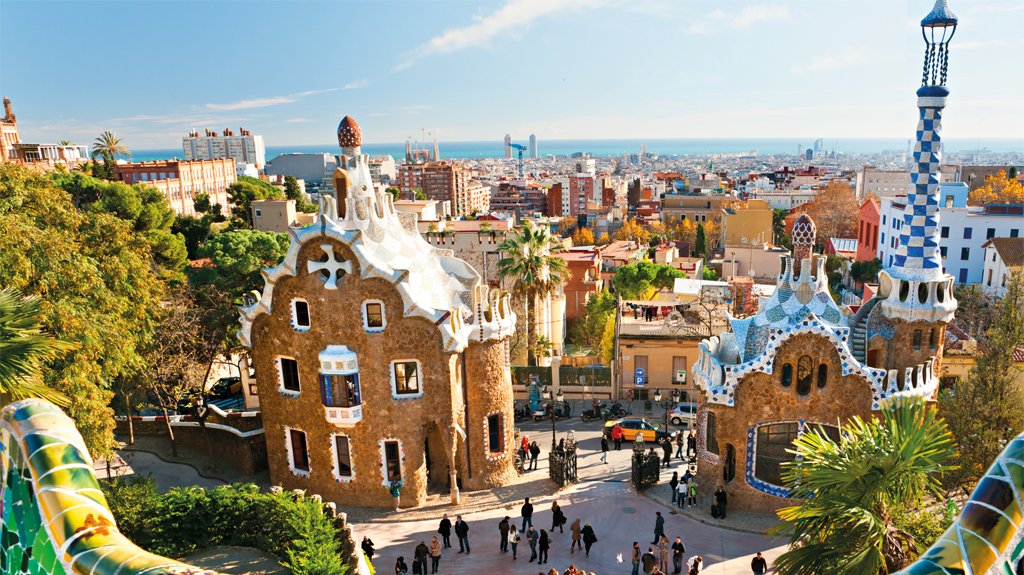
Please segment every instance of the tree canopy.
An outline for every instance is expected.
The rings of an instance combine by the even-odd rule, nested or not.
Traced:
[[[847,238],[856,237],[859,214],[859,205],[853,191],[847,182],[840,180],[830,180],[825,186],[818,191],[814,200],[806,205],[806,211],[815,222],[818,242],[823,245],[829,238]]]
[[[9,164],[0,164],[0,284],[40,298],[41,326],[55,338],[76,346],[61,357],[46,361],[43,382],[74,400],[66,410],[81,432],[92,455],[99,457],[111,454],[114,444],[110,386],[117,378],[130,376],[145,365],[139,352],[152,335],[164,285],[156,271],[151,243],[133,222],[102,210],[76,210],[71,194],[57,187],[47,175]]]
[[[1009,177],[1006,171],[1000,170],[994,175],[986,176],[983,185],[970,192],[968,198],[969,205],[980,206],[991,204],[1019,204],[1024,203],[1024,184],[1015,177]]]
[[[685,273],[671,266],[662,264],[655,264],[648,261],[643,261],[620,267],[612,278],[612,284],[617,294],[624,299],[645,299],[651,296],[654,291],[673,287],[674,279],[685,277]]]
[[[595,241],[593,232],[587,228],[578,228],[573,234],[572,239],[575,246],[587,246],[594,245]]]
[[[240,229],[227,231],[210,236],[200,249],[200,256],[210,258],[216,272],[211,282],[219,288],[237,297],[262,287],[260,271],[263,267],[275,266],[282,260],[290,245],[287,234]]]
[[[246,176],[240,176],[236,182],[229,186],[228,193],[229,200],[232,205],[232,215],[249,226],[252,225],[251,203],[256,200],[273,199],[284,199],[284,193],[272,185],[257,178]]]

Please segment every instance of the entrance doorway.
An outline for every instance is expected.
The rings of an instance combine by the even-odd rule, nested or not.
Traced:
[[[424,467],[426,471],[428,493],[443,493],[447,492],[450,480],[449,465],[449,459],[439,427],[436,423],[426,424],[424,436]]]

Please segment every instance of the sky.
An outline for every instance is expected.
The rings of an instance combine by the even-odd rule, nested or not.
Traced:
[[[114,130],[132,149],[176,148],[190,129],[249,128],[271,146],[331,143],[339,120],[348,113],[360,122],[366,143],[390,143],[431,133],[442,141],[500,140],[506,132],[522,142],[533,132],[541,139],[686,138],[911,138],[917,121],[914,90],[919,86],[923,49],[919,23],[935,0],[812,0],[740,1],[653,0],[181,1],[0,0],[0,93],[12,99],[23,141],[90,143],[102,130]],[[963,138],[1019,138],[1024,121],[1024,77],[1018,70],[1024,47],[1024,3],[1019,0],[949,0],[960,22],[951,50],[944,136]]]

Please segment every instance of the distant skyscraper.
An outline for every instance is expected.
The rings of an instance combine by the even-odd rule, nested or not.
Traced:
[[[538,158],[538,149],[537,138],[535,134],[531,134],[529,138],[529,154],[531,158]]]
[[[435,135],[433,143],[432,158],[433,161],[438,161],[441,159],[440,156],[438,141]]]
[[[412,147],[411,138],[407,137],[406,144],[406,149],[405,153],[406,163],[413,163],[414,159]]]
[[[263,169],[265,164],[265,150],[262,136],[253,134],[244,128],[240,128],[238,136],[229,129],[225,129],[221,135],[212,130],[206,130],[202,135],[196,130],[191,131],[188,136],[183,138],[183,151],[186,160],[203,160],[229,158],[234,159],[236,164],[248,163],[256,165],[258,169]]]
[[[512,155],[511,138],[510,134],[506,134],[504,138],[504,154],[506,159],[511,159]]]
[[[646,145],[647,144],[641,144],[640,149],[640,160],[642,163],[645,159],[647,154]]]
[[[823,152],[824,150],[824,141],[822,138],[818,138],[814,143],[813,151],[817,153],[818,152]]]
[[[814,158],[814,150],[810,148],[806,149],[805,158],[808,161],[812,161]]]

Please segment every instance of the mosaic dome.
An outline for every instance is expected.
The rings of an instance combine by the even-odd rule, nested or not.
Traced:
[[[346,115],[339,124],[337,132],[339,145],[344,148],[347,147],[357,147],[361,146],[361,142],[362,134],[361,129],[357,122],[351,117]]]
[[[816,227],[812,218],[805,213],[799,216],[794,223],[791,234],[792,242],[794,246],[801,245],[806,246],[810,246],[815,243],[816,233]]]

